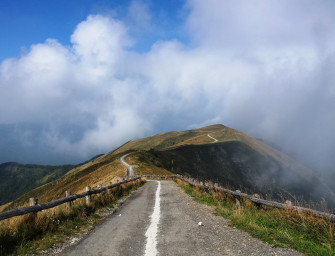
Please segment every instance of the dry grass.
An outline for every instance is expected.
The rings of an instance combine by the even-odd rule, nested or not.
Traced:
[[[220,142],[237,141],[243,142],[258,152],[263,155],[269,155],[281,163],[289,165],[296,164],[294,160],[281,152],[267,145],[262,142],[239,131],[222,125],[213,125],[197,129],[185,131],[161,133],[144,138],[128,142],[116,150],[111,152],[100,158],[101,159],[115,155],[131,151],[140,151],[154,149],[158,149],[162,150],[184,145],[189,144],[196,145],[209,144],[214,141],[206,135],[209,133]]]
[[[13,202],[3,207],[2,206],[3,210],[8,210],[12,208],[16,208],[27,205],[29,198],[34,197],[39,199],[39,203],[43,203],[51,201],[65,196],[65,191],[69,190],[73,193],[80,193],[84,191],[86,186],[90,186],[93,188],[97,186],[97,184],[106,184],[110,181],[116,182],[117,176],[121,176],[126,174],[126,170],[123,165],[119,162],[118,157],[114,157],[108,161],[100,161],[100,160],[88,163],[82,166],[77,168],[61,178],[37,188],[25,194]]]
[[[263,206],[258,206],[246,199],[242,201],[240,206],[236,205],[235,199],[232,195],[221,192],[215,192],[213,191],[207,192],[196,187],[192,187],[187,184],[178,181],[188,194],[190,194],[197,201],[209,205],[215,206],[215,210],[216,214],[224,217],[230,220],[232,225],[248,232],[255,237],[279,247],[290,247],[296,250],[304,253],[308,255],[335,255],[335,223],[323,218],[316,217],[308,211],[299,212],[291,208],[279,209]]]
[[[173,174],[169,171],[159,166],[159,163],[156,163],[156,166],[154,161],[152,161],[150,154],[148,154],[144,152],[138,152],[130,155],[125,159],[127,163],[131,164],[132,165],[136,165],[140,166],[136,169],[136,173],[140,175],[170,175]]]
[[[128,194],[130,190],[138,188],[143,182],[143,180],[139,180],[127,183],[101,194],[92,196],[92,202],[88,205],[85,204],[85,198],[76,200],[73,204],[71,211],[66,210],[64,205],[60,206],[34,214],[29,214],[22,216],[16,217],[6,220],[0,222],[0,255],[17,254],[27,254],[35,253],[36,248],[45,249],[51,246],[55,241],[55,237],[63,238],[63,236],[78,231],[78,227],[85,225],[96,223],[96,216],[93,214],[99,209],[108,206],[112,206],[121,197]]]
[[[11,204],[9,203],[5,204],[0,206],[0,212],[1,212],[7,207]]]

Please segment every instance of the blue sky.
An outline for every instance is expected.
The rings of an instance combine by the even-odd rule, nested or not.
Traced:
[[[255,137],[272,141],[287,151],[318,167],[329,170],[334,167],[335,137],[333,133],[335,126],[335,2],[314,0],[256,0],[252,1],[220,0],[171,0],[167,1],[131,0],[127,1],[51,0],[46,1],[28,0],[1,0],[0,8],[0,162],[15,161],[26,163],[60,164],[84,161],[97,154],[107,152],[129,140],[165,131],[189,129],[219,123],[238,129]]]
[[[70,45],[70,36],[78,24],[91,14],[104,14],[109,15],[129,23],[134,26],[128,18],[128,9],[131,3],[130,0],[61,0],[49,0],[45,1],[41,0],[2,0],[0,3],[0,25],[0,60],[7,58],[18,57],[28,51],[31,45],[43,42],[48,38],[53,38],[65,45]],[[153,31],[145,31],[141,33],[137,33],[133,30],[133,35],[136,40],[136,45],[133,46],[134,50],[142,52],[148,51],[153,43],[157,40],[165,40],[171,38],[177,38],[180,40],[186,40],[186,36],[180,32],[180,27],[187,11],[184,7],[185,2],[182,0],[170,0],[168,1],[160,0],[158,1],[143,1],[139,2],[146,5],[152,16],[153,22],[157,28]],[[164,30],[164,33],[158,32]]]

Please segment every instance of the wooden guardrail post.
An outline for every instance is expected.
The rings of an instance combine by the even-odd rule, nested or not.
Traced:
[[[91,195],[87,195],[86,198],[86,203],[87,205],[91,203]],[[86,192],[87,192],[91,191],[91,187],[90,186],[86,186]]]
[[[38,204],[38,199],[33,197],[31,198],[29,198],[29,204],[30,206],[34,206]],[[37,217],[37,212],[34,212],[30,214],[31,218],[34,219]]]
[[[235,195],[236,206],[239,207],[241,206],[241,198],[238,194],[238,196]],[[240,190],[236,190],[236,191],[239,195],[241,192]]]
[[[108,187],[112,185],[112,183],[110,180],[108,183],[107,190],[106,190],[109,195],[111,193],[111,189]]]
[[[30,198],[29,201],[30,206],[34,206],[38,204],[38,198]],[[37,214],[37,212],[33,212],[32,214],[31,212],[31,216],[34,218],[36,218]]]
[[[66,210],[70,211],[71,210],[72,202],[66,202]],[[66,197],[70,197],[71,196],[71,192],[72,191],[68,190],[65,192],[66,196]]]
[[[36,198],[30,198],[29,200],[30,206],[34,206],[38,204],[38,199]]]
[[[285,202],[285,206],[288,208],[293,208],[293,204],[290,200],[286,200]]]
[[[258,199],[260,199],[261,198],[259,194],[256,193],[251,196]],[[262,205],[260,203],[254,202],[254,205],[258,208],[260,208]]]

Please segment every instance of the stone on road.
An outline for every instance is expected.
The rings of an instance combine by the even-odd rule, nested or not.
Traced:
[[[293,250],[275,248],[252,237],[247,233],[229,226],[226,220],[213,214],[213,209],[207,206],[199,204],[190,197],[173,181],[160,181],[160,192],[157,181],[148,181],[144,186],[140,188],[127,199],[120,209],[100,223],[87,237],[77,244],[65,250],[61,255],[145,255],[147,241],[146,232],[152,224],[155,205],[159,195],[159,209],[158,228],[156,238],[156,245],[157,255],[233,255],[262,255],[266,256],[275,255],[303,255]]]

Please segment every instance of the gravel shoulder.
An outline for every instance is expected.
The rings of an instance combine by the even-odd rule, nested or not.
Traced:
[[[172,181],[164,181],[162,184],[161,197],[162,213],[158,243],[158,250],[160,255],[248,255],[263,256],[276,255],[304,255],[290,249],[276,248],[253,237],[245,232],[229,226],[229,221],[219,216],[213,215],[213,208],[196,202]],[[197,225],[200,221],[204,224],[201,226]]]

